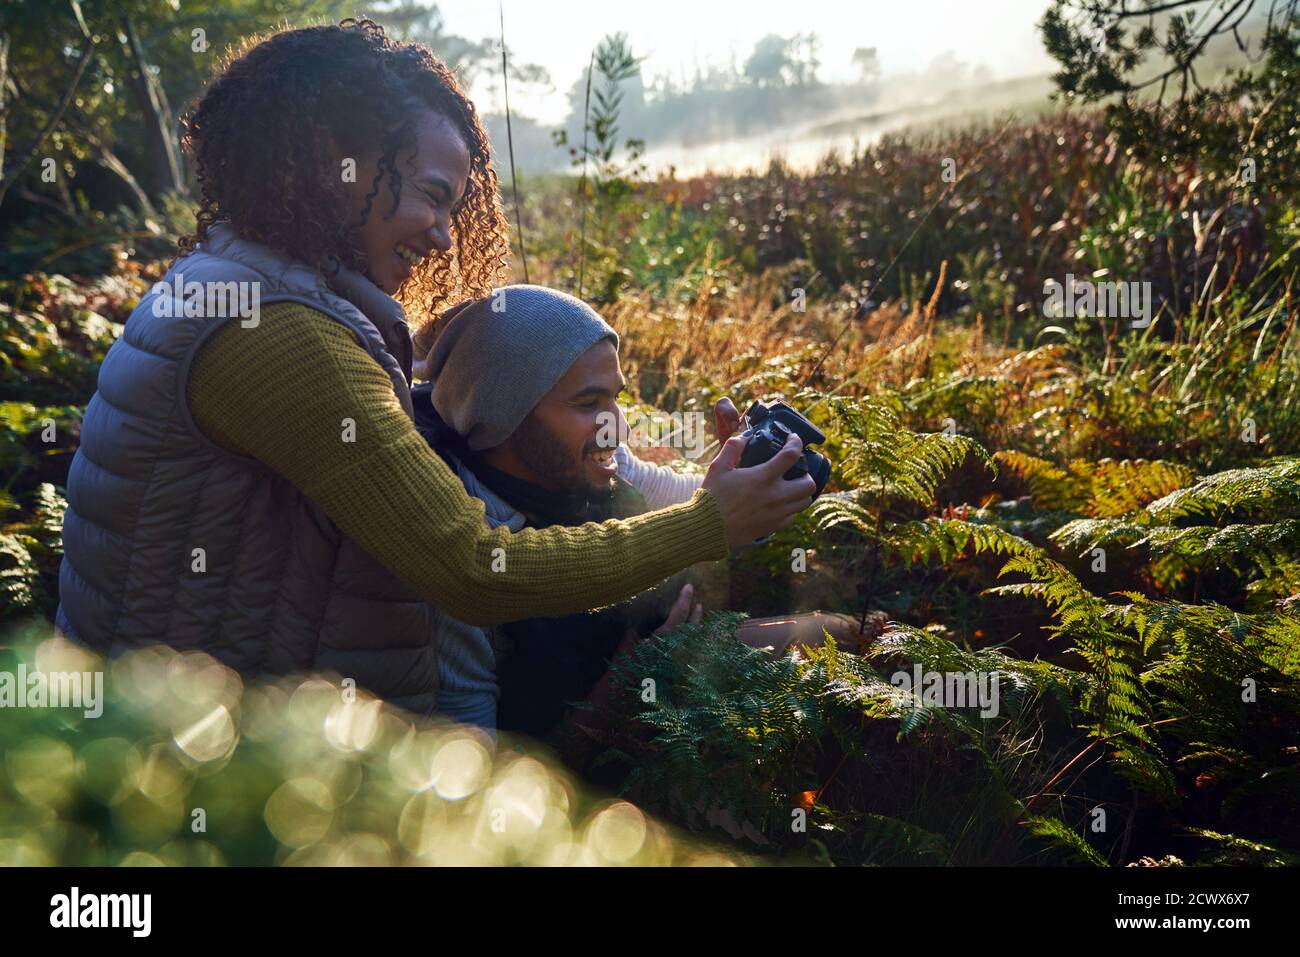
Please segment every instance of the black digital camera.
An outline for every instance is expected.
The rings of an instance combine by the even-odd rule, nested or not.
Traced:
[[[739,463],[740,467],[748,467],[768,461],[782,449],[791,433],[798,434],[804,445],[802,456],[782,477],[788,481],[806,474],[813,478],[816,488],[814,499],[822,493],[831,475],[831,463],[826,457],[807,448],[811,445],[824,442],[826,438],[824,433],[786,403],[777,401],[768,406],[757,400],[744,414],[746,429],[741,435],[748,440]]]

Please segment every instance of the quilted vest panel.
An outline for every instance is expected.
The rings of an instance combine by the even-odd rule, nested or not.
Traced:
[[[245,675],[331,670],[407,710],[429,715],[438,704],[434,609],[340,531],[324,512],[283,477],[251,459],[232,454],[209,441],[191,419],[184,397],[190,365],[200,345],[225,322],[254,323],[249,304],[299,301],[347,327],[388,373],[400,402],[410,415],[410,335],[399,305],[362,276],[343,268],[327,282],[316,271],[269,248],[237,238],[226,224],[217,224],[197,250],[178,261],[139,303],[104,359],[69,475],[57,628],[104,655],[151,643],[205,651]]]

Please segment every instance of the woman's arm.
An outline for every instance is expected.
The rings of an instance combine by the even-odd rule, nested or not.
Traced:
[[[224,448],[256,458],[285,477],[320,506],[341,529],[429,601],[469,624],[484,625],[535,616],[558,616],[622,601],[696,562],[721,559],[728,554],[727,533],[718,501],[707,489],[697,489],[687,503],[627,520],[514,532],[486,527],[482,502],[469,496],[456,476],[420,436],[396,399],[388,376],[345,327],[303,306],[286,302],[265,307],[256,328],[229,322],[209,338],[193,360],[187,392],[191,412],[201,430]],[[355,423],[345,436],[344,419]]]

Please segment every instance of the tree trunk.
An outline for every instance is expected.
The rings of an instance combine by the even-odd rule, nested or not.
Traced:
[[[157,196],[169,190],[182,190],[184,186],[179,145],[173,127],[173,118],[162,84],[149,68],[142,45],[129,15],[122,18],[123,32],[125,36],[124,49],[130,64],[129,75],[131,87],[142,115],[145,136],[151,158],[153,194]]]
[[[23,152],[9,172],[0,179],[0,202],[31,160],[37,153],[52,131],[57,127],[73,98],[77,87],[94,50],[93,38],[82,24],[86,44],[77,61],[66,89],[60,101],[42,129],[27,150]]]
[[[8,75],[8,53],[10,45],[10,39],[7,33],[0,33],[0,181],[3,181],[4,160],[6,145],[6,102],[5,97]]]

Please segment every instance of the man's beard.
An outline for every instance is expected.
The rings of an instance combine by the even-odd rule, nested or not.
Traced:
[[[594,443],[584,446],[582,458],[575,462],[563,443],[530,413],[514,432],[515,450],[522,462],[535,474],[547,476],[564,491],[583,496],[590,500],[597,500],[609,495],[614,483],[613,478],[598,486],[592,486],[586,471],[586,453],[597,448]]]

